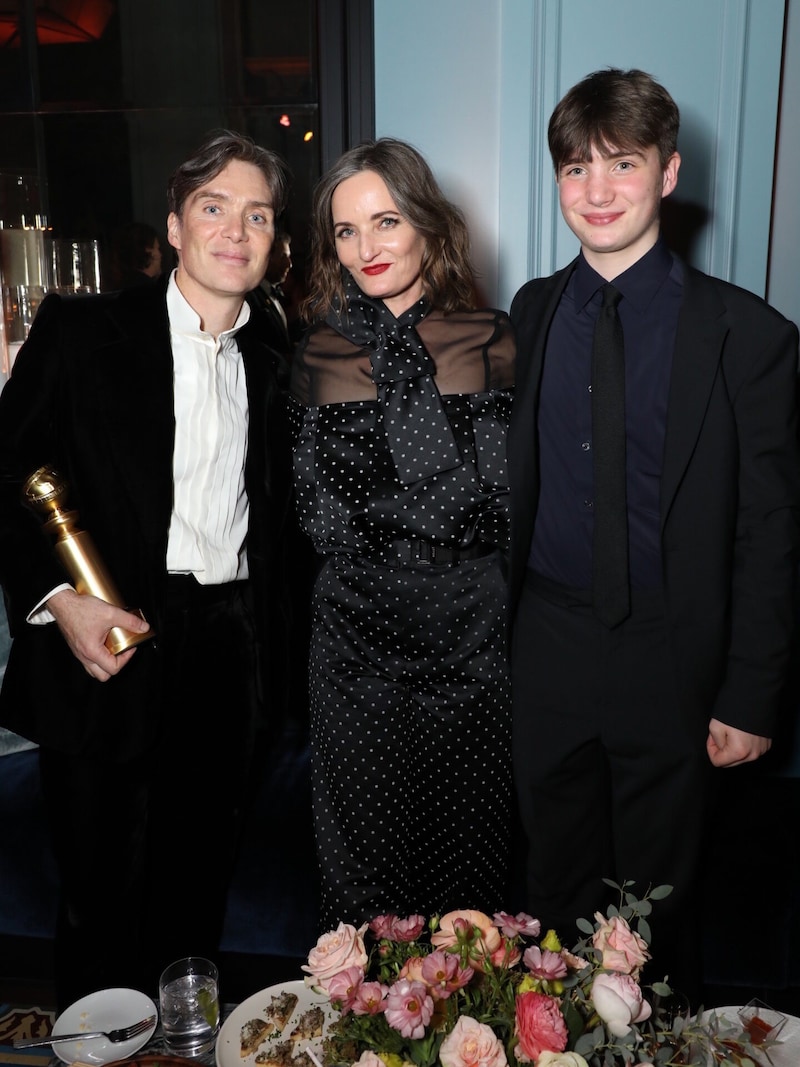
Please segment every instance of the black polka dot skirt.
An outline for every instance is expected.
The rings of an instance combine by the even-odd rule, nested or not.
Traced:
[[[391,567],[338,554],[328,558],[315,584],[310,676],[313,808],[322,886],[321,929],[331,929],[340,921],[358,923],[382,913],[430,915],[461,907],[491,911],[506,907],[511,805],[510,697],[505,628],[506,592],[499,553],[449,566]]]

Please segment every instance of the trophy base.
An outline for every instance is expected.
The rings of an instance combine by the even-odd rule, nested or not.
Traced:
[[[142,633],[133,633],[121,627],[114,627],[108,633],[105,643],[106,648],[114,655],[118,655],[128,649],[151,639],[156,635],[152,629]],[[144,620],[144,615],[140,608],[126,608],[126,610],[138,615]]]

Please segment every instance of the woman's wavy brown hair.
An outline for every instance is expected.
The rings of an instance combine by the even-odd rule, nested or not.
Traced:
[[[448,312],[474,308],[474,278],[470,261],[469,236],[463,212],[445,198],[426,161],[414,147],[398,139],[382,138],[363,143],[343,154],[317,185],[314,195],[311,234],[309,293],[303,304],[303,313],[309,321],[323,318],[335,307],[344,303],[343,270],[337,257],[332,212],[332,196],[341,182],[365,170],[373,171],[382,178],[399,212],[425,240],[421,272],[424,293],[434,308]]]

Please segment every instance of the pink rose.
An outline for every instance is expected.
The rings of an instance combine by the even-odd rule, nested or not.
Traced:
[[[470,959],[480,968],[481,961],[492,956],[499,949],[503,949],[503,943],[499,932],[489,917],[483,912],[473,910],[452,911],[441,917],[438,928],[430,939],[434,947],[443,949],[464,945],[468,946]]]
[[[320,988],[326,992],[331,978],[350,967],[360,967],[363,973],[368,960],[363,940],[366,924],[358,930],[351,925],[340,923],[336,931],[322,935],[314,948],[310,952],[307,965],[302,965],[301,969],[307,972],[306,984]]]
[[[515,1051],[516,1057],[520,1062],[536,1062],[545,1050],[560,1052],[566,1048],[568,1037],[567,1029],[556,998],[536,992],[527,992],[516,997],[516,1018],[515,1033],[518,1039],[518,1044]]]
[[[616,1036],[624,1036],[630,1031],[631,1025],[647,1020],[651,1014],[651,1005],[643,999],[641,989],[633,978],[627,974],[613,973],[598,973],[594,979],[591,991],[591,998],[597,1013],[606,1024],[610,1032]]]
[[[600,924],[592,939],[593,947],[601,954],[601,962],[604,969],[630,975],[638,979],[641,968],[650,957],[646,943],[639,934],[632,931],[624,918],[617,916],[607,919],[598,911],[594,919]]]
[[[507,1058],[502,1044],[490,1027],[468,1016],[460,1016],[455,1026],[440,1046],[439,1061],[443,1067],[507,1067]]]
[[[415,1039],[424,1037],[426,1028],[433,1014],[434,1002],[422,982],[400,979],[391,986],[386,1000],[385,1015],[387,1023],[404,1037]]]

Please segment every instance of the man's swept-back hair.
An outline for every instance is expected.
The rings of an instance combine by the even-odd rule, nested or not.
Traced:
[[[270,191],[274,215],[276,220],[286,207],[289,185],[289,171],[283,159],[275,153],[258,145],[249,137],[230,130],[219,130],[211,133],[191,157],[178,166],[169,179],[167,192],[168,210],[180,217],[187,198],[195,191],[217,176],[229,163],[235,160],[255,165],[262,171]]]
[[[364,142],[343,154],[315,188],[311,232],[311,264],[308,296],[302,309],[309,320],[322,318],[344,299],[343,270],[337,256],[332,210],[332,200],[335,190],[343,181],[364,171],[373,171],[384,181],[399,213],[426,241],[420,270],[424,293],[434,307],[446,312],[474,307],[474,281],[470,261],[469,236],[463,212],[445,198],[426,161],[414,147],[398,139],[383,138]]]
[[[548,142],[555,169],[574,161],[591,159],[592,151],[629,151],[656,146],[662,168],[676,150],[680,119],[679,110],[672,97],[651,75],[636,69],[626,70],[608,68],[591,74],[569,90],[553,111],[548,128]]]

